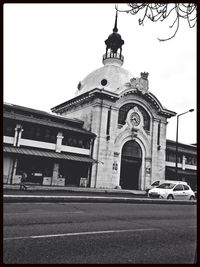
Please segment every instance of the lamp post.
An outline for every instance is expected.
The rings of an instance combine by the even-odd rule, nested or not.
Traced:
[[[177,122],[176,137],[176,163],[175,167],[176,175],[176,179],[178,179],[178,132],[179,122],[179,118],[180,116],[190,112],[193,112],[194,110],[195,109],[191,109],[183,113],[177,115]]]

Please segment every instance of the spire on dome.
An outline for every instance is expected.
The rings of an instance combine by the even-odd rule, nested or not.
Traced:
[[[118,11],[116,10],[115,24],[113,30],[113,32],[118,32],[117,25]]]

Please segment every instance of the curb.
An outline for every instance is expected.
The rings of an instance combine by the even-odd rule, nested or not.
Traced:
[[[4,195],[3,197],[4,203],[15,203],[32,202],[36,203],[41,202],[47,202],[45,203],[52,202],[56,203],[61,202],[81,202],[86,203],[90,202],[97,203],[95,202],[104,203],[130,203],[151,204],[165,204],[186,205],[196,205],[197,200],[175,200],[157,199],[131,198],[113,197],[83,196],[31,196],[17,195],[19,196],[13,195]]]

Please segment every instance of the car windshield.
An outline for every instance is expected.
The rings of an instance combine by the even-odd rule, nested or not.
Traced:
[[[159,185],[159,181],[157,181],[155,182],[150,186],[155,186]]]
[[[164,183],[159,186],[158,187],[158,188],[171,189],[176,185],[173,183]]]

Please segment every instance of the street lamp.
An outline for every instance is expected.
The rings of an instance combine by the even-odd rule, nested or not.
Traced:
[[[193,112],[194,110],[195,109],[191,109],[183,113],[177,115],[177,122],[176,137],[176,163],[175,167],[176,173],[176,179],[178,179],[178,133],[179,119],[180,116],[190,112]]]

